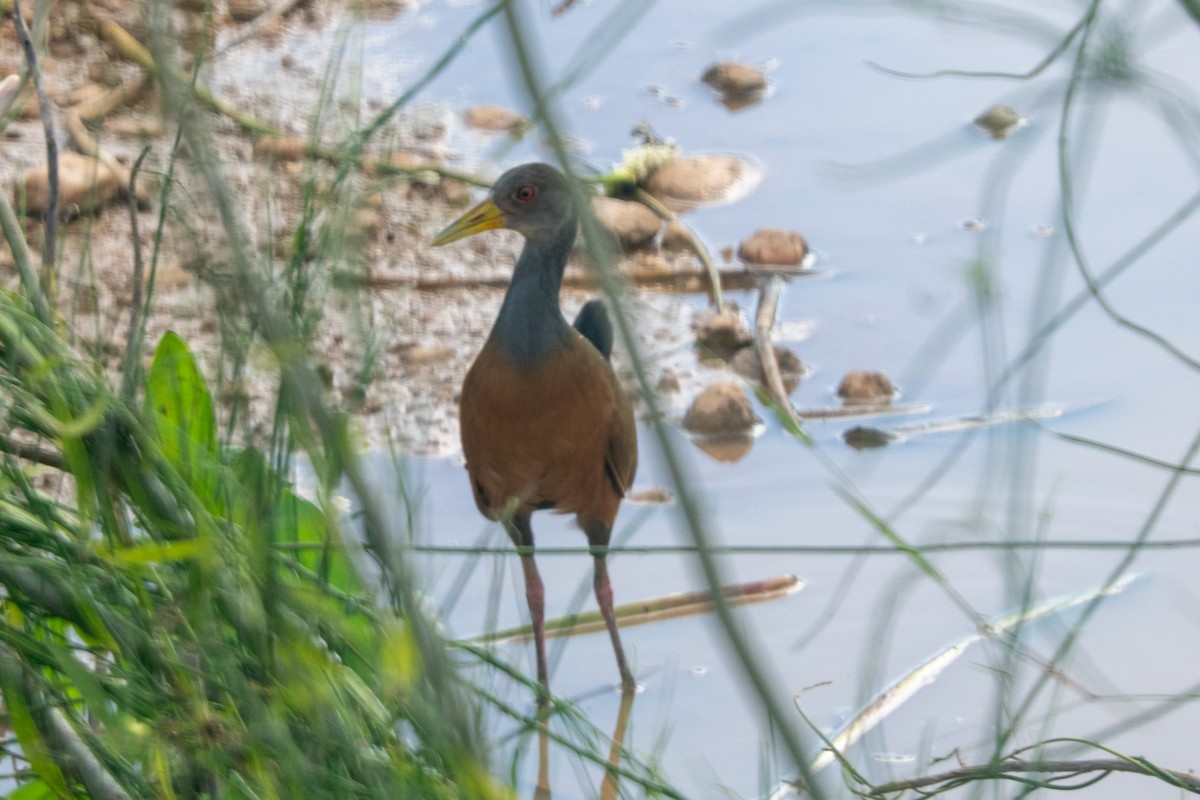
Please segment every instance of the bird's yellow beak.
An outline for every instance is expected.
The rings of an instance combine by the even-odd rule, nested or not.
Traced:
[[[454,222],[439,233],[433,240],[432,245],[439,246],[488,230],[505,227],[506,223],[506,215],[490,198],[475,206]]]

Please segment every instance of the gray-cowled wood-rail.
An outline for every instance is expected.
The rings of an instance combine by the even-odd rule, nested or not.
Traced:
[[[586,304],[572,326],[566,322],[558,301],[565,266],[576,237],[578,219],[565,176],[546,164],[525,164],[502,174],[487,198],[440,233],[432,242],[437,246],[490,229],[509,228],[523,234],[525,242],[501,308],[488,339],[464,379],[460,403],[461,439],[476,506],[489,519],[501,519],[515,545],[532,548],[531,514],[541,509],[574,515],[592,547],[607,547],[619,506],[634,477],[637,463],[636,431],[631,405],[619,386],[608,359],[612,346],[612,330],[604,306],[597,300]],[[544,588],[533,555],[527,551],[520,556],[535,637],[538,680],[549,689],[544,637]],[[594,555],[594,591],[613,645],[623,685],[633,687],[613,612],[613,596],[604,553]]]

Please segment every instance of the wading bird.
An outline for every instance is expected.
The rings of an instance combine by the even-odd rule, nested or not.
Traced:
[[[634,478],[637,462],[636,432],[632,410],[611,369],[612,328],[603,304],[596,299],[586,304],[571,327],[563,316],[558,300],[564,269],[575,240],[578,221],[566,177],[546,164],[527,164],[507,171],[495,184],[489,197],[441,232],[432,243],[439,246],[489,229],[506,228],[520,232],[526,240],[500,311],[487,340],[464,380],[460,403],[461,439],[476,504],[485,517],[502,520],[515,545],[532,549],[531,513],[545,509],[574,515],[592,547],[607,547],[619,505]],[[544,587],[531,551],[520,556],[534,632],[538,679],[549,695],[544,636]],[[594,591],[612,642],[623,686],[633,687],[613,612],[613,597],[604,552],[594,554]]]

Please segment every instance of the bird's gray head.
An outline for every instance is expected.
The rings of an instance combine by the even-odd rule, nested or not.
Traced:
[[[519,231],[528,238],[543,238],[568,226],[574,227],[576,216],[566,177],[552,166],[540,163],[530,163],[508,170],[494,184],[490,199],[505,215],[504,227]]]

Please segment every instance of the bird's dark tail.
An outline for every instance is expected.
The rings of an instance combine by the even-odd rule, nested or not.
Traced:
[[[612,325],[605,307],[601,300],[596,299],[588,302],[582,307],[573,324],[576,329],[597,348],[606,359],[610,358],[613,346],[614,337]]]

